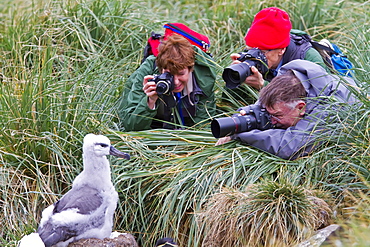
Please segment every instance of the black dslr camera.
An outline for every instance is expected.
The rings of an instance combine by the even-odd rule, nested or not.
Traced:
[[[156,91],[158,95],[164,95],[169,94],[173,91],[174,87],[174,77],[168,72],[166,72],[159,75],[154,76],[153,80],[156,84]]]
[[[274,127],[271,123],[270,119],[270,115],[265,108],[261,108],[261,106],[256,104],[248,106],[249,110],[246,115],[241,116],[228,117],[220,118],[212,120],[211,125],[212,134],[216,138],[227,136],[238,133],[245,132],[255,129],[264,130],[270,129]]]
[[[250,67],[255,66],[262,75],[266,74],[268,71],[267,59],[260,49],[254,48],[247,51],[248,52],[242,52],[238,54],[242,55],[237,59],[243,63],[230,65],[230,66],[224,69],[222,76],[226,83],[226,87],[232,89],[237,88],[244,80],[252,74]]]

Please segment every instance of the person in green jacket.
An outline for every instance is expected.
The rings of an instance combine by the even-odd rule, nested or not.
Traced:
[[[302,31],[292,29],[292,25],[288,14],[284,11],[276,7],[270,7],[263,9],[257,13],[245,37],[246,47],[247,50],[254,48],[260,49],[266,58],[269,70],[267,74],[262,75],[255,66],[251,67],[252,74],[245,79],[242,83],[252,87],[258,90],[267,85],[271,79],[275,77],[279,68],[283,65],[293,60],[298,59],[306,60],[320,65],[328,70],[319,52],[307,41],[303,40],[299,35],[306,34]],[[237,60],[241,55],[237,53],[231,54],[232,64],[237,64],[242,62]]]
[[[121,123],[125,131],[136,131],[156,128],[177,129],[195,125],[202,126],[208,124],[216,112],[216,108],[214,92],[214,87],[216,76],[213,60],[208,54],[198,47],[193,45],[181,35],[173,34],[162,41],[159,47],[159,52],[157,56],[152,55],[147,58],[135,72],[131,75],[126,83],[130,87],[126,87],[120,101],[120,105],[118,110]],[[159,94],[157,88],[157,74],[171,76],[171,86],[173,86],[169,93]]]

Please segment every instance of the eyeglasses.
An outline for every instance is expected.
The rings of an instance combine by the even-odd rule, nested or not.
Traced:
[[[260,50],[262,53],[263,54],[265,55],[269,52],[275,49],[271,49],[269,50]],[[246,48],[246,50],[245,48],[243,52],[249,52],[247,51],[252,50],[252,48],[251,49]],[[254,49],[259,49],[257,48],[253,48]]]
[[[273,50],[274,49],[269,49],[271,50],[261,50],[262,54],[266,55],[267,53]]]
[[[274,115],[271,115],[270,113],[270,118],[275,120],[279,122],[281,122],[281,121],[283,117],[280,117],[280,118]]]

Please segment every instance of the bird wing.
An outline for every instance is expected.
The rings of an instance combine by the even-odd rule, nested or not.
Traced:
[[[73,188],[64,195],[60,200],[55,203],[54,207],[53,214],[61,212],[68,209],[77,209],[79,214],[88,214],[97,209],[103,203],[103,199],[98,190],[95,189],[88,186],[81,186],[77,188]]]
[[[103,198],[97,190],[88,186],[80,186],[77,188],[73,188],[69,191],[58,201],[54,205],[52,213],[46,221],[46,222],[39,226],[38,232],[46,247],[54,245],[59,242],[65,241],[80,234],[92,226],[89,222],[89,214],[98,209],[103,204]],[[91,219],[98,225],[103,223],[104,217],[103,215],[96,219]]]
[[[54,245],[60,242],[63,242],[77,235],[77,231],[67,226],[62,226],[54,227],[54,225],[49,222],[42,226],[44,227],[39,228],[37,232],[42,240],[45,246],[45,247],[49,247]]]

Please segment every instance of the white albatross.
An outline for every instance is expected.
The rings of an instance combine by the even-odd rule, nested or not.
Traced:
[[[111,180],[111,174],[110,165],[106,155],[112,155],[127,159],[131,157],[127,154],[119,151],[112,146],[109,139],[102,135],[89,134],[85,136],[83,146],[83,162],[84,166],[83,170],[75,179],[72,185],[72,189],[67,192],[60,200],[46,208],[42,213],[42,217],[37,232],[42,241],[46,247],[52,246],[63,247],[68,246],[68,244],[83,238],[96,238],[103,239],[110,236],[112,232],[114,214],[118,200],[118,194],[115,189]],[[19,246],[29,246],[21,241]]]

